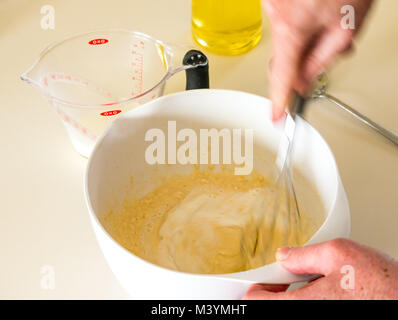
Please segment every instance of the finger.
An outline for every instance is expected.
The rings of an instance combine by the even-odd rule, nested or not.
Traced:
[[[278,299],[283,298],[275,294],[278,292],[282,292],[282,293],[290,286],[288,285],[278,285],[258,284],[253,284],[255,285],[251,285],[247,292],[245,294],[242,299],[245,300],[271,300]]]
[[[307,284],[295,290],[285,291],[273,292],[266,290],[259,284],[252,285],[249,289],[245,294],[243,298],[245,300],[314,300],[335,299],[342,295],[335,288],[336,279],[323,277]]]
[[[280,262],[283,267],[289,271],[298,274],[319,274],[327,276],[327,275],[331,274],[340,260],[340,255],[334,241],[327,242],[301,247],[285,247],[277,249],[276,258],[278,262]]]
[[[290,99],[293,88],[297,78],[299,64],[301,53],[303,49],[299,43],[294,39],[281,36],[275,39],[273,62],[270,77],[271,98],[273,105],[273,121],[279,120],[282,117]]]
[[[311,83],[315,78],[317,76],[323,72],[341,55],[351,50],[353,44],[352,40],[353,34],[351,31],[338,28],[333,29],[327,29],[318,37],[317,41],[310,51],[307,52],[302,61],[302,75],[301,86]]]
[[[267,284],[257,283],[259,284],[255,284],[251,286],[257,288],[255,289],[260,289],[265,290],[271,292],[280,292],[288,290],[289,284]]]
[[[308,81],[304,76],[304,75],[300,76],[297,85],[297,91],[303,96],[308,96],[308,95],[313,89],[312,84],[315,80],[315,79],[321,75],[323,71],[314,71],[312,75],[307,75]],[[342,52],[342,54],[351,53],[355,50],[355,47],[353,43],[351,46],[347,47],[347,49],[346,50]],[[324,69],[326,68],[321,68]]]
[[[301,59],[303,53],[306,45],[311,36],[308,32],[302,32],[290,27],[278,14],[277,2],[271,1],[265,1],[264,6],[267,12],[271,22],[273,43],[274,45],[273,52],[272,67],[270,71],[270,93],[273,106],[273,120],[276,121],[282,118],[286,107],[289,101],[294,85],[297,81],[297,77]]]

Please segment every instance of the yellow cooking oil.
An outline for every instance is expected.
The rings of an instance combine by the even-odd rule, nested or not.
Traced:
[[[192,31],[194,40],[201,46],[211,52],[223,55],[235,55],[244,53],[255,47],[261,38],[262,24],[262,13],[260,0],[192,0]]]

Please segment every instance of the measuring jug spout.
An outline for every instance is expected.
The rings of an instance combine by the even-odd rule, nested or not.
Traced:
[[[40,83],[40,77],[39,73],[40,65],[39,67],[40,62],[38,58],[25,72],[21,74],[20,79],[32,85],[38,89],[42,90],[43,88],[41,84]]]

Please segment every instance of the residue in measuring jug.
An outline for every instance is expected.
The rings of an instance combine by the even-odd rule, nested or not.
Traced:
[[[259,41],[261,37],[262,25],[262,13],[260,0],[247,0],[243,2],[239,0],[192,0],[192,30],[195,41],[203,47],[214,53],[225,55],[234,55],[246,52],[254,47]]]

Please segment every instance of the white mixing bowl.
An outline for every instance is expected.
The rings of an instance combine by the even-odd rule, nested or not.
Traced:
[[[265,98],[242,92],[225,90],[203,89],[173,94],[160,98],[128,112],[114,122],[98,142],[89,160],[86,173],[85,185],[86,200],[95,234],[106,259],[115,275],[123,286],[134,298],[169,299],[240,299],[251,283],[259,282],[268,283],[289,283],[302,281],[305,277],[287,272],[277,262],[256,269],[237,273],[217,275],[201,275],[173,271],[150,263],[136,256],[119,245],[105,230],[99,218],[109,210],[120,206],[130,184],[132,174],[137,192],[143,195],[154,186],[155,177],[183,171],[187,169],[180,165],[151,166],[145,161],[144,152],[149,143],[144,140],[146,130],[153,128],[160,128],[167,131],[167,120],[176,120],[179,128],[191,128],[195,130],[202,128],[254,128],[254,155],[263,146],[275,152],[282,130],[274,126],[270,119],[270,102]],[[349,207],[334,158],[330,149],[318,132],[306,122],[302,120],[298,128],[296,146],[293,156],[293,164],[316,188],[323,203],[327,215],[324,222],[308,243],[315,243],[349,235],[350,225]]]

